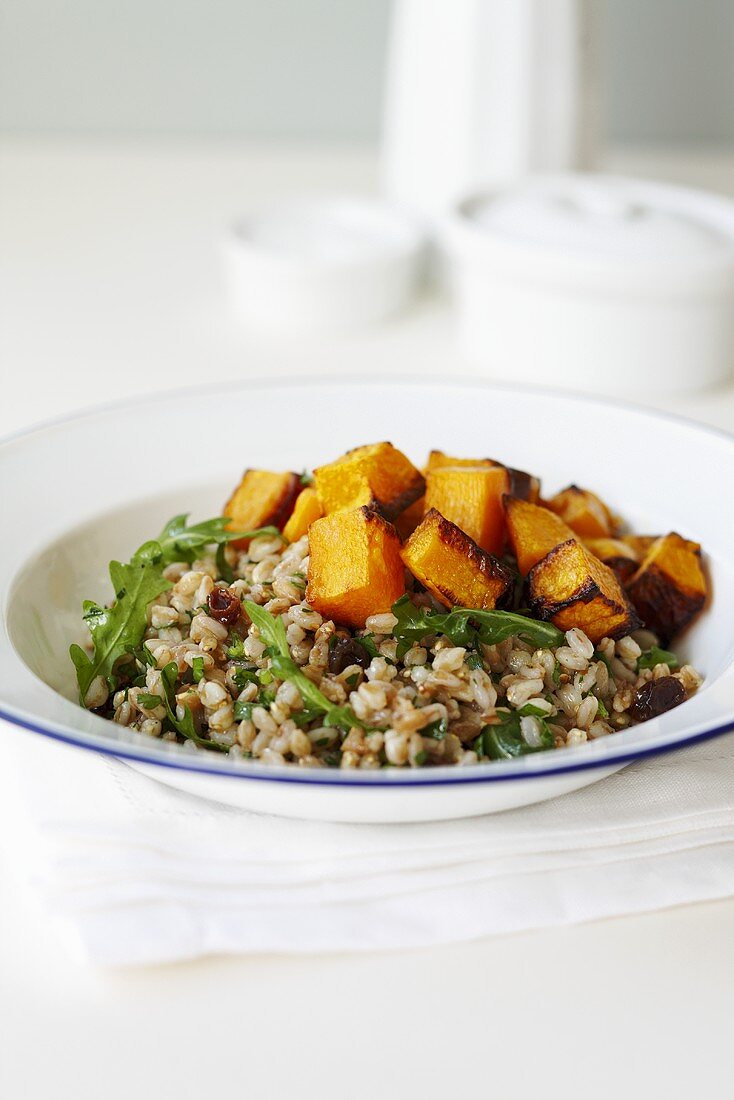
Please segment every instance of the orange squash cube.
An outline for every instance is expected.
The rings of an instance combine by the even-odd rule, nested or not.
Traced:
[[[465,466],[455,467],[441,466],[428,471],[426,493],[426,511],[434,509],[465,533],[481,548],[496,555],[502,554],[505,537],[505,516],[502,498],[509,488],[509,475],[503,466]]]
[[[611,512],[600,498],[590,491],[571,485],[547,501],[547,507],[562,518],[571,529],[583,538],[600,538],[612,536],[615,526],[615,522]]]
[[[284,537],[290,542],[296,542],[307,533],[312,523],[323,516],[323,512],[317,492],[313,487],[309,486],[302,489],[295,503],[292,513],[283,530]]]
[[[253,469],[248,469],[224,507],[223,514],[230,517],[229,530],[244,531],[270,525],[282,529],[289,517],[302,488],[299,474],[291,472],[282,473]],[[233,545],[244,550],[249,544],[249,539],[234,540]]]
[[[678,533],[673,532],[658,539],[651,545],[640,566],[627,585],[627,592],[646,627],[658,634],[663,643],[668,643],[686,626],[704,605],[707,594],[707,583],[701,562],[701,548],[699,544],[683,538]]]
[[[420,525],[409,538],[402,551],[402,559],[413,575],[444,605],[481,609],[493,608],[512,592],[514,579],[511,571],[494,557],[481,549],[466,533],[433,509],[428,512]]]
[[[448,455],[441,451],[437,450],[433,450],[429,453],[427,467],[427,472],[444,467],[474,467],[481,466],[492,467],[500,464],[493,460],[486,458],[475,459],[469,458],[461,458]]]
[[[507,496],[504,501],[509,542],[517,560],[520,573],[524,576],[556,546],[575,537],[574,532],[556,514],[541,506],[520,499]]]
[[[627,582],[637,569],[639,562],[638,554],[625,542],[619,539],[607,538],[584,539],[584,543],[594,555],[611,568],[622,584]]]
[[[425,496],[422,496],[396,517],[394,523],[402,541],[406,541],[423,519],[425,512]]]
[[[535,617],[553,622],[555,626],[564,631],[577,627],[584,631],[594,645],[606,637],[614,638],[623,636],[638,628],[641,623],[615,574],[576,539],[573,538],[556,546],[531,569],[528,578],[529,609]]]
[[[325,516],[341,509],[353,510],[366,505],[391,520],[424,494],[425,478],[405,455],[388,443],[377,443],[356,448],[335,461],[314,470],[314,486],[318,493]]]
[[[405,590],[405,572],[400,554],[401,543],[395,527],[378,514],[365,506],[357,509],[337,511],[313,522],[309,530],[309,564],[306,597],[309,604],[326,618],[354,628],[364,627],[366,619],[371,615],[388,611]]]

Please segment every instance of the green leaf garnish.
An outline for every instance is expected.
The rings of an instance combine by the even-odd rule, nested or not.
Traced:
[[[394,636],[399,639],[398,657],[402,657],[415,642],[419,642],[428,635],[446,635],[455,645],[475,648],[478,642],[489,645],[495,645],[511,637],[516,637],[541,648],[553,648],[563,643],[564,634],[550,623],[541,622],[516,613],[498,610],[478,610],[459,608],[443,613],[414,605],[409,595],[404,595],[393,605],[392,612],[398,620],[393,630]]]
[[[441,718],[419,729],[418,732],[421,736],[430,738],[439,741],[445,739],[448,732],[448,724],[446,718]]]
[[[643,652],[638,660],[637,665],[638,671],[644,669],[653,669],[659,664],[666,664],[671,671],[679,667],[679,661],[675,653],[654,646]]]
[[[137,657],[147,626],[147,606],[173,585],[164,576],[164,568],[173,561],[191,562],[209,545],[221,546],[236,539],[254,537],[261,534],[280,535],[276,527],[266,527],[244,532],[233,532],[225,529],[230,522],[229,517],[218,517],[189,526],[187,513],[172,518],[165,526],[158,539],[146,542],[137,550],[128,564],[112,561],[109,569],[115,600],[108,608],[91,601],[84,601],[83,617],[90,630],[93,646],[91,659],[80,645],[71,645],[69,653],[77,672],[80,700],[83,706],[89,689],[95,677],[101,676],[109,683],[113,682],[114,666],[124,655]],[[156,665],[152,655],[143,647],[142,659],[145,664]]]
[[[261,639],[268,648],[273,676],[282,682],[290,681],[297,687],[305,704],[324,717],[324,726],[334,726],[347,730],[354,726],[369,728],[357,719],[349,707],[335,705],[315,686],[291,658],[284,625],[282,619],[249,600],[243,600],[243,606],[252,623],[257,627]]]
[[[146,543],[136,553],[129,564],[110,562],[109,573],[116,599],[110,608],[105,608],[91,601],[84,602],[84,618],[90,631],[94,648],[91,659],[79,645],[70,646],[70,657],[76,669],[81,703],[85,705],[86,695],[94,679],[100,675],[106,678],[112,676],[115,663],[140,645],[147,626],[147,606],[172,585],[164,576],[160,560],[160,550],[157,543]]]
[[[494,760],[515,758],[519,756],[552,749],[555,743],[553,733],[545,720],[538,717],[540,728],[540,745],[532,748],[525,740],[521,732],[521,712],[514,711],[500,715],[500,721],[496,724],[484,726],[474,743],[474,749],[480,757],[487,756]]]
[[[598,699],[598,715],[603,718],[608,718],[609,714],[608,710],[603,700],[597,697]]]
[[[167,523],[156,541],[160,547],[164,564],[169,564],[175,561],[185,561],[190,563],[208,547],[214,545],[221,547],[233,541],[253,538],[263,535],[281,536],[280,530],[272,525],[247,531],[232,531],[227,529],[232,520],[226,516],[220,516],[192,525],[187,525],[188,513],[175,516]]]
[[[163,699],[159,696],[155,694],[146,692],[140,692],[137,697],[137,701],[145,710],[154,709],[163,704]]]
[[[182,718],[177,717],[177,704],[175,696],[175,688],[178,678],[178,666],[174,660],[163,668],[161,675],[164,692],[163,702],[166,709],[168,719],[173,727],[181,736],[192,741],[201,747],[217,750],[223,752],[228,752],[227,747],[201,737],[197,732],[192,713],[189,707],[183,706],[184,713]]]
[[[193,679],[195,683],[199,683],[202,679],[204,675],[204,661],[203,657],[198,656],[193,658],[192,663],[192,667]]]

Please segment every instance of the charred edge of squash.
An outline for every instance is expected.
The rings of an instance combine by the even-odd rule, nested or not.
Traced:
[[[626,590],[628,596],[645,626],[656,633],[663,644],[667,644],[690,623],[706,604],[706,594],[694,592],[680,586],[653,562]]]
[[[390,521],[394,519],[407,508],[414,503],[425,493],[426,485],[425,477],[419,473],[410,486],[400,494],[389,501],[375,502],[375,506],[386,519]]]
[[[499,608],[512,597],[515,581],[515,574],[493,555],[483,549],[466,533],[432,507],[426,515],[423,522],[429,519],[435,524],[440,541],[446,546],[459,552],[486,578],[499,581],[506,586],[496,604]],[[452,606],[458,606],[455,594],[449,589],[436,582],[432,582],[435,588],[450,601]]]
[[[280,530],[284,527],[292,512],[296,501],[303,487],[301,483],[300,475],[295,473],[291,473],[289,482],[284,489],[281,499],[276,509],[273,513],[270,522]]]
[[[596,582],[590,577],[568,597],[562,600],[553,601],[532,597],[532,584],[534,572],[550,559],[579,540],[570,539],[551,550],[529,573],[526,579],[527,589],[529,596],[529,608],[536,617],[545,621],[579,603],[588,604],[599,598],[615,615],[625,608],[614,602],[601,590]],[[621,624],[606,636],[611,638],[622,637],[643,625],[636,608],[627,601],[628,622]]]
[[[598,559],[614,572],[621,585],[626,585],[639,567],[639,563],[633,559],[625,557],[620,555],[620,556]]]
[[[395,536],[400,543],[400,537],[394,525],[389,519],[384,516],[375,503],[368,505],[362,505],[358,510],[364,517],[366,523],[379,525],[390,534]]]
[[[508,475],[508,496],[526,500],[535,503],[538,501],[540,484],[538,479],[524,471],[510,467],[505,467]]]

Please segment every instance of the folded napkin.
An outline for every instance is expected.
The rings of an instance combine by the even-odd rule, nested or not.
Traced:
[[[90,961],[106,965],[157,963],[214,953],[340,951],[424,946],[658,908],[734,894],[734,735],[628,767],[603,781],[558,799],[497,815],[435,824],[372,826],[295,821],[240,811],[180,793],[116,761],[7,729],[0,730],[5,744],[11,741],[33,845],[24,858],[44,904]]]

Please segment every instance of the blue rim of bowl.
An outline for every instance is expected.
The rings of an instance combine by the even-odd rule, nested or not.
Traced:
[[[230,771],[208,767],[204,764],[191,765],[184,759],[165,759],[128,748],[96,745],[72,731],[62,732],[4,708],[0,700],[0,718],[19,727],[69,745],[116,759],[203,775],[235,779],[336,787],[344,789],[386,789],[522,781],[619,766],[650,757],[678,751],[734,731],[734,718],[721,725],[700,730],[672,743],[643,747],[626,752],[519,773],[502,763],[475,766],[470,770],[446,768],[453,773],[430,779],[430,771],[411,770],[409,779],[401,779],[394,772],[389,780],[381,780],[375,771],[361,779],[356,772],[317,774],[312,770],[283,775],[283,770],[265,767],[254,769],[234,768]],[[86,407],[70,414],[45,420],[0,438],[0,448],[25,439],[33,434],[98,415],[153,401],[164,401],[215,392],[229,392],[243,388],[283,389],[292,386],[375,386],[375,380],[356,376],[344,380],[328,376],[293,376],[274,379],[258,378],[219,384],[177,388]],[[533,394],[611,407],[667,421],[734,444],[734,434],[689,418],[621,399],[537,386],[532,388]],[[452,378],[450,382],[435,377],[417,378],[407,375],[381,380],[379,385],[469,389],[520,392],[512,383],[495,382],[468,377]]]
[[[427,787],[533,780],[591,770],[617,767],[639,760],[680,750],[734,731],[734,720],[713,728],[700,731],[672,744],[644,747],[607,758],[597,758],[520,773],[514,772],[503,774],[504,766],[501,762],[491,765],[474,765],[472,769],[450,769],[454,774],[431,778],[430,771],[410,771],[411,779],[400,779],[397,768],[390,780],[376,778],[380,774],[373,772],[363,779],[353,772],[346,776],[344,772],[326,770],[323,776],[314,769],[306,773],[295,770],[291,776],[262,765],[256,770],[242,770],[238,767],[228,771],[208,767],[204,764],[194,767],[182,759],[164,759],[124,747],[116,748],[91,745],[84,738],[61,732],[21,717],[0,707],[0,718],[28,731],[40,734],[62,743],[116,759],[203,775],[235,779],[336,787],[344,789],[384,789],[403,788],[420,789]],[[482,768],[482,775],[472,774],[473,768]]]

